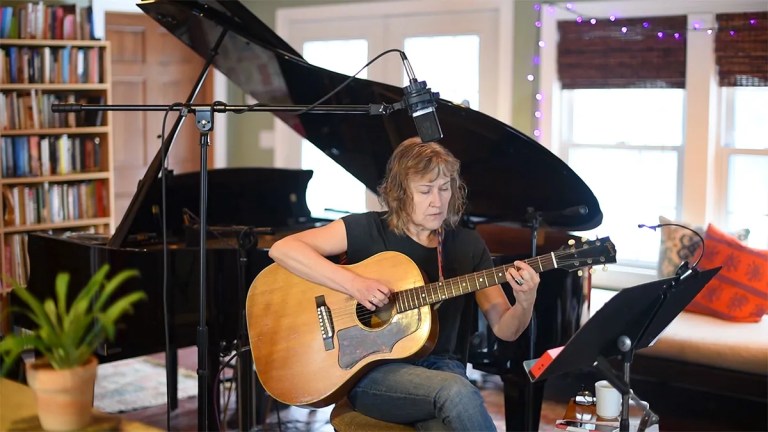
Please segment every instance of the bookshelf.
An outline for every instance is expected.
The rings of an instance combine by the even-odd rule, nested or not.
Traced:
[[[0,268],[4,279],[11,278],[25,284],[29,270],[26,249],[27,234],[37,231],[89,231],[110,234],[114,227],[114,203],[112,129],[110,112],[52,113],[49,106],[53,103],[111,104],[110,42],[94,40],[60,39],[0,38],[0,163],[0,186],[2,193],[0,205]]]

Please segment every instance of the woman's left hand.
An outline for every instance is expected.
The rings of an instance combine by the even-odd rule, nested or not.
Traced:
[[[528,264],[522,261],[515,261],[513,267],[509,267],[506,272],[506,278],[513,290],[513,294],[516,300],[516,304],[528,309],[532,309],[535,302],[537,290],[540,280],[539,274],[532,269]]]

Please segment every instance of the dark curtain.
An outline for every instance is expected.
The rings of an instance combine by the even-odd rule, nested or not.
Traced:
[[[750,86],[768,86],[768,12],[735,13],[721,14],[716,15],[718,29],[716,35],[715,45],[716,61],[718,69],[720,87]]]
[[[593,24],[586,19],[582,22],[570,21],[559,21],[558,64],[559,77],[564,89],[587,88],[685,88],[686,40],[687,16],[672,16],[609,20],[603,19]]]

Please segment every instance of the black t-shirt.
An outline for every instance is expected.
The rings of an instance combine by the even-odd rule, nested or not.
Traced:
[[[346,229],[348,246],[347,255],[347,264],[357,263],[383,251],[396,251],[404,254],[413,260],[428,279],[425,283],[438,281],[439,277],[437,253],[437,248],[425,247],[406,235],[399,235],[390,230],[382,212],[370,212],[350,215],[343,218]],[[443,242],[443,275],[446,279],[487,269],[493,266],[489,252],[482,238],[474,230],[458,227],[445,230]],[[457,346],[458,329],[463,320],[462,313],[467,310],[465,306],[469,300],[465,294],[442,302],[438,309],[439,331],[438,340],[431,354],[440,355],[447,355],[463,361],[467,346]]]

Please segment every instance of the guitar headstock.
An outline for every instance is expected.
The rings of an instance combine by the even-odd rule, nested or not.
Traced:
[[[595,240],[569,241],[569,245],[561,247],[555,254],[557,264],[557,268],[561,268],[570,271],[577,270],[583,267],[614,263],[616,262],[616,249],[609,237],[604,237]]]

